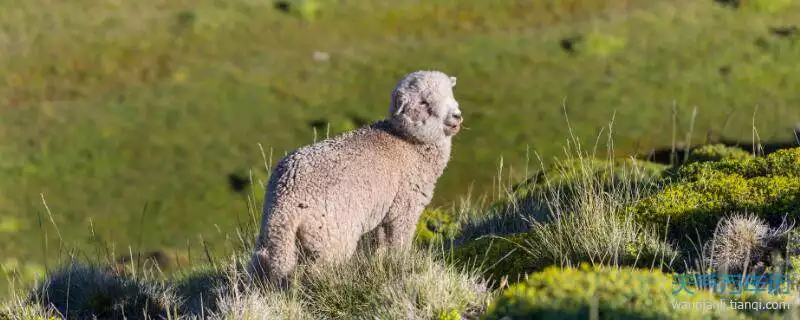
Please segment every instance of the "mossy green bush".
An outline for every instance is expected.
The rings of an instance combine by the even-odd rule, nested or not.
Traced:
[[[482,319],[590,319],[594,312],[598,319],[742,319],[745,317],[730,309],[696,307],[697,305],[708,303],[716,304],[720,302],[710,293],[696,291],[692,294],[683,290],[673,295],[674,286],[672,277],[658,272],[627,268],[598,268],[584,265],[579,268],[560,269],[554,266],[532,275],[524,282],[512,286],[506,290],[491,305]],[[689,303],[689,308],[681,308],[674,305],[681,302]]]
[[[763,219],[772,225],[779,225],[785,217],[795,220],[800,213],[800,148],[779,151],[765,157],[725,158],[719,161],[697,162],[680,167],[673,182],[655,194],[633,205],[630,209],[641,221],[663,231],[669,222],[669,233],[682,242],[686,236],[706,238],[721,218],[734,212],[751,213]]]
[[[725,159],[730,159],[741,160],[750,158],[752,155],[741,148],[731,147],[721,144],[708,144],[710,145],[705,145],[691,151],[687,163],[699,162],[718,161]]]
[[[440,244],[446,239],[454,237],[458,231],[459,227],[458,222],[451,212],[440,209],[426,209],[421,215],[416,226],[415,236],[414,240],[415,244],[422,246],[428,246],[436,244]]]

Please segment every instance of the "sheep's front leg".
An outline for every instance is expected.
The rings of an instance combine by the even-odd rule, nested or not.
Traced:
[[[386,245],[390,247],[406,249],[411,247],[417,222],[424,208],[424,204],[416,203],[415,204],[398,206],[397,210],[392,210],[390,213],[393,219],[386,222],[385,227]]]

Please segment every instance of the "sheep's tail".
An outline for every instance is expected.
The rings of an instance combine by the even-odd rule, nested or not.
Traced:
[[[299,220],[297,215],[289,214],[281,214],[275,215],[276,211],[281,211],[281,208],[274,206],[265,207],[261,230],[252,259],[250,266],[250,274],[260,281],[268,280],[280,285],[284,285],[297,264],[298,256],[298,251],[296,246],[297,232],[299,228]]]

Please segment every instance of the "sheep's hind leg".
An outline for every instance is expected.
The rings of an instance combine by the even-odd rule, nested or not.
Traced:
[[[386,226],[383,224],[379,225],[373,230],[362,237],[362,241],[366,241],[368,251],[382,251],[387,246],[386,231]]]
[[[275,227],[271,228],[263,246],[256,251],[253,264],[257,275],[270,281],[282,288],[288,288],[290,282],[290,278],[298,262],[298,253],[296,241],[297,237],[297,229],[293,224],[280,225],[286,228],[281,228]]]
[[[303,260],[316,263],[331,264],[337,264],[348,260],[354,254],[358,247],[359,242],[359,238],[352,235],[341,234],[337,232],[319,232],[325,228],[316,227],[302,230],[298,233],[298,238],[303,251],[302,254]]]

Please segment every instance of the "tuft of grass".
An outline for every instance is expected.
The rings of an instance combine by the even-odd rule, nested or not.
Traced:
[[[710,241],[704,244],[708,247],[704,250],[706,254],[705,261],[707,266],[719,271],[735,273],[746,272],[753,263],[762,262],[765,254],[770,253],[774,250],[783,251],[775,246],[788,234],[789,229],[786,224],[778,228],[771,228],[766,222],[754,215],[735,214],[721,219]]]
[[[477,273],[461,270],[456,267],[443,263],[432,255],[414,250],[403,252],[389,251],[370,257],[358,255],[351,261],[339,266],[325,266],[319,265],[305,269],[300,276],[299,293],[313,313],[322,317],[343,319],[373,317],[391,319],[429,319],[453,312],[467,318],[475,317],[483,311],[492,294]]]
[[[254,319],[283,319],[304,320],[317,319],[310,314],[300,300],[278,292],[257,290],[251,288],[236,290],[225,295],[218,297],[217,306],[218,310],[209,314],[210,318],[223,320]]]
[[[498,212],[496,207],[489,214],[489,218],[467,223],[463,230],[467,239],[479,236],[478,231],[493,231],[488,236],[465,244],[455,249],[454,257],[457,261],[477,263],[495,280],[509,279],[514,282],[527,274],[551,265],[574,267],[582,263],[611,266],[633,266],[668,269],[678,256],[678,251],[649,226],[641,223],[626,208],[658,189],[660,175],[667,167],[660,166],[656,168],[645,162],[640,166],[637,161],[599,160],[583,151],[578,139],[573,136],[571,147],[566,150],[567,159],[554,164],[554,170],[539,174],[522,184],[523,189],[508,192],[509,197]],[[519,206],[523,200],[537,205]],[[516,231],[524,226],[528,225],[522,232]]]
[[[181,270],[168,279],[114,273],[112,268],[103,268],[88,264],[72,263],[53,272],[26,298],[16,297],[0,311],[0,320],[29,319],[36,316],[81,319],[96,317],[102,319],[356,319],[366,318],[397,319],[476,319],[485,309],[494,294],[476,272],[461,269],[445,263],[433,251],[391,250],[373,254],[359,253],[349,261],[335,264],[320,263],[300,266],[296,272],[295,279],[288,288],[280,289],[268,283],[257,282],[247,274],[239,256],[235,256],[226,263],[218,260],[214,265]]]
[[[678,251],[649,227],[638,222],[636,218],[623,210],[650,191],[644,189],[654,187],[639,180],[622,179],[611,185],[587,169],[594,164],[594,160],[582,158],[583,165],[573,166],[577,171],[569,173],[571,183],[567,185],[551,185],[540,194],[539,200],[546,208],[545,219],[524,219],[533,216],[530,212],[494,213],[490,216],[492,226],[512,226],[511,230],[498,228],[494,231],[504,235],[493,234],[465,244],[455,249],[455,257],[462,262],[470,261],[480,263],[495,281],[505,278],[515,281],[527,274],[551,265],[574,267],[582,263],[612,266],[635,266],[661,269],[669,268],[678,257]],[[485,228],[487,220],[481,220],[478,225]],[[509,232],[524,227],[527,222],[526,228],[518,233]],[[475,227],[469,227],[471,236],[475,235]]]
[[[3,303],[5,304],[0,305],[0,320],[54,320],[63,319],[64,317],[54,310],[50,308],[45,308],[39,305],[34,305],[19,299],[14,301]]]
[[[52,273],[32,292],[30,300],[35,303],[45,308],[52,308],[69,319],[104,318],[146,319],[156,316],[166,317],[177,311],[179,304],[178,299],[166,284],[158,281],[135,278],[129,276],[116,274],[107,269],[95,266],[72,263]]]

